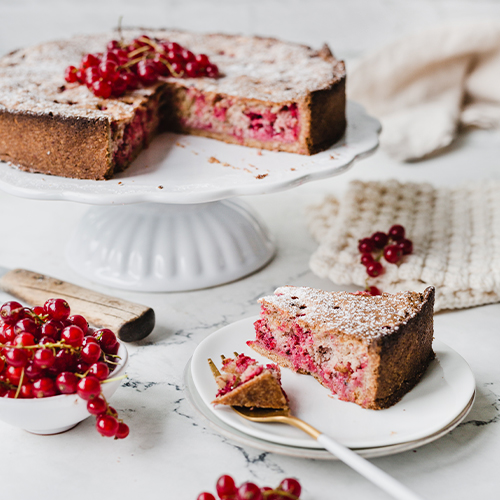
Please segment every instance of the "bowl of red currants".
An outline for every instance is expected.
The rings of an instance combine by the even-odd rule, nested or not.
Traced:
[[[128,426],[119,419],[118,414],[107,402],[121,384],[125,374],[128,357],[126,348],[109,329],[95,329],[89,326],[85,318],[79,315],[71,315],[69,304],[63,299],[49,299],[43,306],[28,308],[15,301],[8,302],[0,306],[0,420],[36,434],[56,434],[70,429],[91,415],[96,418],[96,429],[101,435],[118,439],[126,437],[129,432]]]

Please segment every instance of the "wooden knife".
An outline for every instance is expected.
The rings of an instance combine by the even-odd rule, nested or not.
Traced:
[[[63,298],[70,304],[72,314],[78,314],[84,316],[94,327],[108,328],[114,331],[120,339],[126,342],[138,341],[150,334],[155,325],[155,312],[149,307],[106,295],[38,273],[22,269],[9,270],[0,266],[0,289],[10,294],[31,306],[42,305],[48,298]]]

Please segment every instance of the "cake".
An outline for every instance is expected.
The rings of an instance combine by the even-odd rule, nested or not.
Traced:
[[[305,287],[290,287],[278,287],[274,295],[260,298],[261,310],[260,319],[255,322],[256,339],[247,343],[250,347],[282,366],[304,374],[311,374],[341,400],[353,402],[367,409],[385,409],[395,404],[418,383],[434,356],[432,347],[434,288],[430,287],[423,292],[403,292],[374,296],[344,292],[328,292]]]
[[[288,407],[288,399],[281,385],[281,376],[279,367],[274,364],[263,365],[243,354],[239,354],[236,358],[224,358],[222,369],[223,373],[216,376],[216,382],[219,389],[213,402],[215,404],[235,406],[282,409]]]
[[[345,129],[345,70],[343,62],[335,59],[327,47],[318,51],[306,46],[267,38],[217,34],[197,34],[172,30],[125,29],[119,32],[125,45],[145,34],[155,40],[175,41],[197,54],[206,54],[219,70],[219,78],[198,78],[162,77],[155,83],[126,93],[120,97],[104,99],[96,96],[84,85],[65,81],[65,70],[70,64],[78,67],[83,55],[105,52],[108,43],[119,36],[117,32],[97,35],[77,36],[67,40],[50,42],[13,52],[0,59],[0,159],[24,170],[84,179],[106,179],[126,168],[157,133],[165,130],[202,136],[251,147],[309,155],[327,148],[341,137]]]

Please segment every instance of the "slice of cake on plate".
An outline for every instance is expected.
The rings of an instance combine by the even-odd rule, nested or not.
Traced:
[[[216,382],[219,389],[213,403],[233,406],[237,406],[280,409],[288,407],[288,399],[281,385],[281,376],[279,367],[274,364],[261,365],[255,360],[243,354],[239,354],[236,358],[224,358],[222,369],[223,373],[216,376]]]
[[[120,33],[79,36],[12,52],[0,59],[0,159],[29,171],[86,179],[105,179],[126,168],[158,132],[165,130],[204,136],[244,146],[310,155],[325,149],[341,138],[345,129],[345,68],[343,62],[335,59],[326,46],[320,50],[270,38],[194,33],[172,30],[123,29]],[[65,70],[70,66],[79,67],[84,55],[101,57],[114,38],[123,47],[129,47],[144,35],[157,46],[171,42],[189,49],[172,57],[207,56],[218,68],[218,77],[185,77],[187,73],[161,77],[155,82],[126,92],[118,97],[99,98],[84,85],[65,81]],[[130,61],[120,64],[120,68],[135,68],[136,58],[144,57],[140,48],[128,53]]]
[[[423,293],[404,292],[374,296],[344,292],[329,292],[303,287],[278,287],[274,295],[261,298],[261,318],[255,323],[256,339],[247,343],[256,351],[283,366],[300,373],[313,375],[317,380],[344,401],[350,401],[368,409],[381,409],[389,407],[397,402],[418,383],[434,356],[432,347],[434,288],[429,286]]]

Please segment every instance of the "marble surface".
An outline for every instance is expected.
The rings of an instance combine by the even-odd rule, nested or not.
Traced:
[[[400,164],[388,158],[380,151],[337,178],[311,183],[286,192],[245,198],[266,223],[275,238],[278,251],[273,261],[261,271],[236,282],[210,289],[181,293],[143,294],[108,289],[81,278],[70,269],[63,257],[68,234],[89,207],[82,204],[59,201],[39,201],[17,198],[0,192],[1,231],[0,264],[9,267],[24,267],[152,306],[157,313],[157,327],[146,340],[128,345],[130,356],[129,377],[111,400],[130,426],[131,434],[125,441],[114,441],[97,435],[91,417],[69,432],[47,437],[34,435],[0,422],[2,497],[13,499],[37,498],[82,499],[105,493],[108,498],[134,499],[142,495],[192,500],[203,490],[214,490],[214,483],[221,473],[230,473],[239,482],[254,481],[261,485],[275,485],[286,476],[298,476],[304,487],[303,500],[339,498],[364,499],[389,498],[342,463],[286,457],[240,445],[218,434],[191,406],[183,390],[183,370],[198,343],[220,327],[258,313],[257,298],[283,284],[304,285],[333,290],[340,289],[330,282],[314,276],[308,267],[308,260],[316,245],[306,229],[305,207],[329,193],[342,194],[351,179],[396,179],[422,181],[443,185],[476,179],[499,178],[500,132],[475,132],[464,135],[445,155],[416,164]],[[466,310],[438,313],[435,318],[435,335],[465,357],[477,379],[477,399],[468,417],[457,429],[434,443],[393,456],[373,459],[373,463],[390,473],[427,499],[488,498],[500,485],[498,477],[500,434],[500,385],[498,364],[500,303]]]

